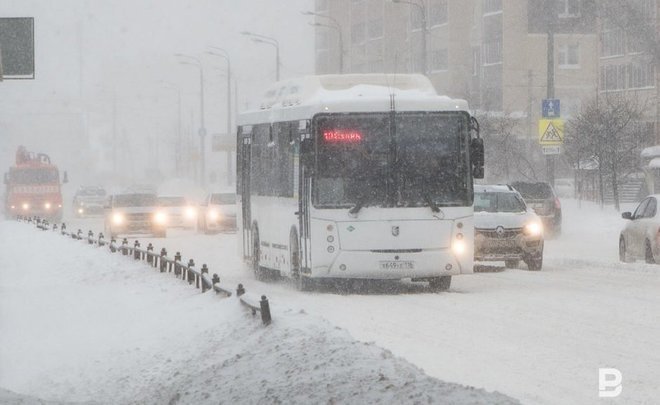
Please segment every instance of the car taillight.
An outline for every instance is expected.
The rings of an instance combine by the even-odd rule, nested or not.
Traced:
[[[560,210],[561,206],[559,198],[556,197],[555,200],[555,208]]]

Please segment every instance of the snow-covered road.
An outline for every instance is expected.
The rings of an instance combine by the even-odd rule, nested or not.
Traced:
[[[237,235],[225,234],[208,236],[175,230],[166,240],[146,239],[140,242],[152,241],[157,251],[166,246],[168,252],[181,251],[185,259],[192,257],[198,264],[205,263],[229,285],[243,281],[248,291],[266,292],[275,311],[304,309],[307,313],[323,317],[331,323],[347,330],[354,338],[383,347],[421,367],[430,375],[440,379],[502,392],[527,403],[598,403],[598,368],[615,367],[623,373],[623,392],[617,400],[621,403],[657,403],[660,396],[660,266],[642,264],[619,264],[617,253],[618,232],[624,222],[616,212],[586,204],[580,209],[574,201],[564,203],[564,232],[560,238],[546,242],[546,261],[542,271],[510,270],[492,266],[480,266],[478,274],[454,278],[450,292],[432,295],[423,287],[400,283],[379,284],[347,291],[330,288],[311,293],[300,293],[284,282],[264,283],[255,280],[236,255]],[[74,222],[70,228],[101,229],[98,220]]]

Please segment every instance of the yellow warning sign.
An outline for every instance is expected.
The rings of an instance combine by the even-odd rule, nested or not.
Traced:
[[[540,145],[544,146],[559,145],[563,144],[564,136],[564,121],[561,119],[540,119],[539,122],[539,141]]]

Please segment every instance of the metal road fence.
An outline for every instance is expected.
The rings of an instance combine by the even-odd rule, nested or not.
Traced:
[[[177,251],[173,257],[169,257],[165,247],[158,252],[154,251],[154,247],[150,242],[144,249],[136,239],[131,247],[127,238],[123,238],[119,246],[114,238],[107,242],[102,232],[96,235],[89,229],[85,238],[81,229],[69,232],[64,221],[60,226],[56,223],[50,224],[47,220],[36,217],[17,216],[18,221],[36,224],[37,228],[45,231],[50,229],[54,232],[59,232],[63,236],[69,237],[75,240],[85,240],[88,245],[94,245],[100,247],[108,247],[110,252],[119,254],[146,262],[149,266],[158,270],[162,273],[173,273],[175,277],[188,282],[189,285],[193,285],[204,292],[211,290],[229,297],[235,293],[242,305],[246,307],[255,315],[259,311],[263,325],[269,325],[272,321],[269,302],[265,294],[258,297],[248,294],[242,284],[238,284],[235,291],[221,284],[218,274],[214,273],[212,277],[209,276],[209,270],[206,264],[202,264],[201,268],[197,270],[195,262],[192,258],[188,260],[187,264],[183,262],[181,253]]]

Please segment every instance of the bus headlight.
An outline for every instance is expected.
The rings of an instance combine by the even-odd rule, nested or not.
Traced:
[[[46,210],[50,210],[51,206],[52,205],[48,202],[47,201],[44,205],[44,207]]]
[[[123,224],[124,220],[124,215],[121,213],[114,213],[112,218],[113,222],[115,225],[119,225]]]
[[[458,255],[462,255],[466,252],[467,248],[466,244],[464,240],[465,239],[457,239],[455,240],[454,240],[451,247],[454,254]]]
[[[185,217],[189,219],[195,219],[197,215],[197,212],[195,208],[193,207],[186,207],[184,213]]]
[[[30,206],[28,203],[23,203],[22,205],[22,209],[26,211],[29,210]]]
[[[541,235],[543,229],[542,225],[538,222],[531,222],[526,225],[524,229],[525,233],[530,236],[537,236]]]
[[[213,221],[217,221],[220,217],[220,213],[216,210],[210,210],[208,214],[208,218]]]
[[[162,211],[159,211],[155,213],[154,219],[157,224],[162,225],[166,224],[167,222],[167,217],[166,213]]]

